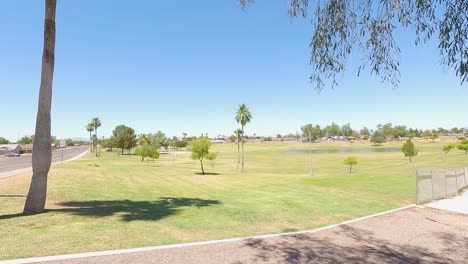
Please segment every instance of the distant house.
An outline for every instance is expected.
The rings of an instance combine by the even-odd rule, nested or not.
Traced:
[[[21,146],[17,144],[0,144],[0,155],[3,155],[11,153],[20,154],[21,148]]]
[[[33,144],[22,144],[24,145],[20,145],[20,154],[28,153],[32,153],[33,148]]]

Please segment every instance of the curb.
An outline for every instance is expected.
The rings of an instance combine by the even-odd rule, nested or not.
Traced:
[[[417,205],[410,205],[366,216],[323,227],[315,229],[302,231],[282,233],[243,237],[224,239],[195,242],[176,244],[157,246],[146,247],[114,250],[91,252],[71,254],[51,256],[44,257],[28,258],[21,259],[0,261],[0,264],[18,264],[65,260],[81,258],[103,256],[132,253],[149,251],[166,249],[181,248],[214,244],[234,242],[255,239],[262,239],[292,235],[307,234],[314,233],[326,230],[360,221],[379,216],[415,207]]]

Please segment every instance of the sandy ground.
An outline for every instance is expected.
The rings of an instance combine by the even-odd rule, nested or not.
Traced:
[[[426,205],[426,206],[438,209],[447,210],[449,211],[461,213],[468,214],[468,191],[465,191],[462,195],[449,199],[445,199],[430,203]]]
[[[430,208],[413,207],[407,209],[318,232],[261,239],[251,239],[234,242],[180,248],[164,249],[142,252],[48,262],[57,264],[62,263],[68,264],[85,263],[211,263],[231,263],[235,264],[248,263],[468,263],[468,215]]]

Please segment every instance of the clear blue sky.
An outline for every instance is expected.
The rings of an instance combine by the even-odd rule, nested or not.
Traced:
[[[325,125],[333,121],[342,124],[349,121],[354,129],[364,126],[373,128],[379,123],[387,122],[421,128],[468,126],[466,101],[468,88],[461,85],[451,69],[445,69],[439,65],[440,59],[435,43],[414,48],[414,36],[411,31],[402,31],[398,36],[401,49],[401,82],[397,91],[367,72],[358,77],[354,74],[357,58],[350,61],[348,72],[344,75],[339,87],[317,94],[310,84],[309,47],[312,29],[309,19],[290,20],[287,15],[288,0],[275,1],[259,0],[245,12],[241,11],[236,0],[135,1],[95,0],[67,1],[59,0],[57,7],[57,32],[52,114],[52,134],[60,138],[89,136],[84,127],[94,115],[102,120],[99,136],[109,136],[116,125],[123,124],[131,126],[139,133],[162,131],[170,135],[210,133],[208,135],[229,134],[237,128],[234,117],[237,106],[246,102],[253,114],[253,121],[246,127],[247,134],[272,135],[279,133],[296,132],[305,123]],[[0,53],[0,88],[1,94],[0,135],[14,141],[19,136],[34,134],[43,40],[43,1],[3,1],[0,13],[0,34],[2,38]]]

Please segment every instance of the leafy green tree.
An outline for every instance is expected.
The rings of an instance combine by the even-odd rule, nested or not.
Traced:
[[[71,147],[69,146],[74,146],[75,142],[74,144],[73,140],[69,139],[66,139],[65,142],[66,146]]]
[[[405,156],[405,157],[409,157],[409,161],[412,162],[412,157],[413,157],[417,156],[419,151],[415,147],[411,139],[408,139],[403,145],[401,149]]]
[[[457,134],[462,132],[459,128],[455,127],[454,127],[449,131],[453,134]]]
[[[361,129],[359,134],[363,136],[365,136],[369,137],[370,135],[369,129],[366,127],[365,127]]]
[[[468,139],[465,139],[461,141],[457,146],[458,149],[466,152],[464,153],[467,154],[468,152]]]
[[[176,140],[174,143],[174,145],[175,147],[181,149],[179,148],[183,148],[187,147],[188,143],[189,142],[185,139],[181,139],[183,140]]]
[[[352,171],[353,166],[357,165],[358,164],[358,160],[357,157],[353,156],[349,156],[344,160],[344,164],[350,166],[349,169],[349,173],[353,172]]]
[[[141,156],[142,159],[141,160],[142,162],[146,158],[158,159],[160,155],[158,148],[154,146],[145,145],[141,145],[141,146],[136,148],[135,151],[135,155],[137,155]]]
[[[167,150],[167,147],[168,149],[170,143],[170,139],[162,132],[158,130],[156,133],[147,135],[149,142],[150,145],[156,146],[163,147]]]
[[[232,135],[229,137],[229,141],[232,142],[236,142],[237,138],[236,135]]]
[[[431,136],[429,138],[433,141],[431,142],[435,142],[435,140],[439,137],[439,133],[435,132],[433,132],[429,135]]]
[[[328,126],[325,128],[327,136],[331,137],[338,136],[339,136],[340,131],[340,127],[336,124],[333,121],[332,124],[329,126]]]
[[[201,166],[202,174],[206,174],[205,173],[203,165],[203,160],[205,159],[212,160],[216,159],[216,153],[213,153],[209,151],[209,150],[211,146],[211,142],[208,138],[204,137],[200,137],[199,139],[196,139],[191,142],[190,148],[189,148],[192,153],[191,157],[192,157],[193,160],[199,160]]]
[[[241,104],[238,109],[235,118],[237,122],[241,124],[241,128],[242,132],[241,136],[242,140],[241,140],[242,160],[242,172],[244,172],[244,157],[245,159],[244,150],[244,134],[245,136],[244,129],[245,125],[251,121],[252,117],[252,115],[249,109],[245,104]]]
[[[432,132],[430,130],[426,129],[422,134],[424,138],[430,138],[432,134]]]
[[[18,139],[17,144],[22,144],[20,145],[28,144],[32,144],[34,140],[34,135],[30,136],[23,136],[19,141]]]
[[[380,130],[376,130],[372,135],[370,142],[375,143],[373,144],[379,145],[387,141],[382,131]]]
[[[10,141],[5,138],[1,137],[0,138],[0,144],[10,144]]]
[[[443,152],[444,150],[445,154],[449,154],[447,153],[450,152],[450,150],[451,150],[457,146],[454,144],[448,144],[443,146]]]
[[[310,45],[311,51],[310,65],[314,68],[310,79],[319,91],[326,87],[326,80],[330,81],[330,87],[337,85],[337,79],[348,69],[346,65],[349,57],[357,51],[362,57],[362,62],[357,69],[357,76],[367,66],[371,73],[380,77],[382,81],[391,83],[396,88],[399,82],[399,65],[400,51],[399,46],[394,36],[400,29],[409,27],[415,30],[415,44],[419,45],[435,39],[438,43],[438,47],[442,65],[452,68],[463,83],[468,81],[468,55],[465,50],[468,45],[468,17],[465,12],[468,8],[468,0],[396,0],[376,1],[366,0],[344,1],[328,0],[320,1],[298,0],[290,0],[289,17],[306,16],[313,4],[312,36]],[[238,0],[243,8],[255,0]]]
[[[307,124],[303,126],[302,125],[301,129],[303,137],[304,137],[312,141],[314,141],[320,138],[324,135],[322,130],[319,125],[312,126],[314,125],[311,124]]]
[[[113,136],[114,146],[118,148],[121,148],[121,152],[123,155],[124,149],[128,149],[129,150],[133,147],[135,146],[136,140],[136,136],[135,131],[131,128],[124,125],[118,125],[113,131]]]
[[[394,127],[392,132],[395,139],[399,139],[408,135],[408,132],[406,126],[400,125]]]
[[[360,139],[361,136],[360,135],[357,131],[353,131],[353,132],[351,136],[355,139]]]
[[[381,130],[383,134],[383,136],[387,138],[387,137],[391,137],[393,134],[394,128],[393,130],[393,125],[391,123],[387,123],[384,125],[379,125],[378,127],[379,129],[377,130]],[[379,128],[380,127],[382,128]]]
[[[346,123],[348,124],[342,125],[341,130],[342,135],[346,136],[347,137],[351,137],[354,131],[353,130],[351,127],[350,123]]]
[[[115,146],[114,144],[113,137],[109,137],[111,138],[103,139],[101,141],[101,143],[100,143],[103,148],[108,148],[112,150]]]

